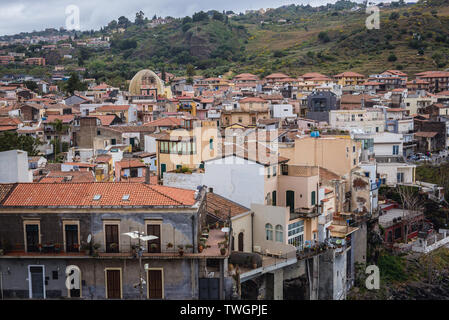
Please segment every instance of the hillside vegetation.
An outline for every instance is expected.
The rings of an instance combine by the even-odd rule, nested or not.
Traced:
[[[197,75],[214,76],[225,74],[229,76],[243,72],[249,72],[264,76],[274,72],[284,72],[294,76],[313,71],[331,75],[348,70],[368,74],[380,72],[390,68],[402,70],[412,75],[418,71],[449,68],[449,2],[440,0],[429,0],[410,6],[400,1],[394,3],[388,8],[381,8],[379,29],[368,30],[365,25],[367,15],[364,6],[345,0],[319,7],[291,5],[269,10],[264,13],[255,12],[231,16],[217,11],[199,12],[190,17],[170,19],[170,23],[149,27],[150,20],[141,16],[134,23],[123,17],[113,21],[99,31],[78,32],[75,38],[80,39],[96,36],[111,36],[111,49],[75,49],[74,58],[71,63],[55,59],[55,63],[64,63],[70,67],[87,66],[87,76],[110,81],[114,84],[122,84],[140,69],[149,68],[184,75],[188,64],[195,66]],[[0,74],[10,73],[18,67],[0,67]],[[33,70],[34,73],[49,72],[51,67]],[[123,32],[116,32],[121,27]]]

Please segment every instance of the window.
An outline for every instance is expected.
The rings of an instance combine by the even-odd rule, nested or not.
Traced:
[[[402,172],[398,172],[397,175],[397,182],[400,183],[404,182],[404,173]]]
[[[66,252],[79,252],[79,221],[63,221],[64,235],[65,248]]]
[[[213,139],[212,137],[209,141],[209,146],[210,150],[213,150]]]
[[[119,227],[118,223],[116,224],[109,224],[109,223],[104,225],[105,235],[105,242],[106,252],[109,253],[118,253],[119,251]]]
[[[238,120],[239,123],[242,123],[242,117],[239,117]]]
[[[26,252],[35,252],[39,251],[40,238],[40,221],[25,221],[24,223],[25,237],[25,246]]]
[[[267,177],[270,178],[270,167],[268,167],[267,170],[268,174],[267,172]]]
[[[272,194],[272,205],[275,206],[276,206],[276,191],[273,191]]]
[[[266,240],[273,240],[273,228],[271,224],[267,223],[265,226],[266,236]]]
[[[296,247],[297,249],[302,250],[304,237],[304,221],[301,220],[294,223],[289,224],[288,229],[288,243]]]
[[[159,223],[153,224],[155,223],[148,223],[147,226],[147,235],[152,235],[157,237],[157,239],[152,240],[148,241],[148,252],[153,253],[160,253],[161,251],[161,224]]]
[[[399,153],[399,146],[398,145],[394,145],[393,148],[393,155],[398,155]]]
[[[313,191],[311,193],[311,204],[312,206],[316,204],[316,193],[317,192]]]
[[[275,230],[276,241],[278,242],[282,242],[284,241],[283,238],[283,227],[280,225],[276,225]]]
[[[98,136],[101,135],[101,130],[97,130],[97,134]]]
[[[277,166],[273,166],[273,177],[277,175]]]
[[[394,240],[397,240],[401,238],[402,236],[402,231],[401,227],[398,227],[394,229]]]

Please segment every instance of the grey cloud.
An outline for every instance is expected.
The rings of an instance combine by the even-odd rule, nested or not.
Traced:
[[[80,9],[80,24],[82,30],[98,29],[114,19],[123,15],[133,21],[136,13],[141,10],[150,18],[155,14],[163,17],[167,16],[182,17],[201,10],[232,10],[237,13],[261,8],[272,8],[294,3],[299,4],[309,4],[313,6],[336,1],[316,0],[304,0],[300,1],[282,0],[230,0],[226,1],[210,0],[153,0],[149,1],[139,0],[54,0],[18,0],[14,1],[6,0],[0,0],[0,35],[28,32],[52,27],[57,28],[65,26],[66,15],[65,10],[68,5],[77,5]]]

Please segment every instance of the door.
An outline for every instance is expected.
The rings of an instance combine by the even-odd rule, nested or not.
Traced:
[[[27,249],[26,247],[27,252],[36,252],[38,251],[39,239],[39,225],[35,224],[27,224],[26,227],[26,233]]]
[[[118,253],[119,251],[119,240],[118,225],[105,225],[106,251],[108,253]]]
[[[162,299],[163,297],[162,273],[162,270],[148,270],[148,298],[151,299]]]
[[[240,232],[238,236],[238,251],[239,251],[243,252],[244,250],[244,233],[242,232]]]
[[[45,291],[44,272],[44,267],[42,266],[29,266],[29,278],[30,288],[29,292],[30,294],[30,298],[35,299],[45,299],[46,297]]]
[[[160,253],[161,251],[161,243],[160,236],[161,232],[160,231],[160,225],[158,224],[154,224],[152,225],[148,224],[147,227],[147,235],[151,235],[156,236],[159,238],[152,240],[148,241],[148,252],[153,253]]]
[[[66,248],[66,252],[77,252],[79,251],[78,246],[78,225],[65,225],[65,230]]]
[[[286,203],[287,205],[290,209],[290,213],[293,213],[294,211],[294,191],[289,190],[287,191],[286,192]]]
[[[166,164],[165,163],[161,163],[161,178],[163,178],[164,171],[165,173],[166,171]]]
[[[274,191],[272,193],[272,206],[276,206],[277,201],[276,200],[277,193],[278,192]]]
[[[121,299],[121,285],[120,270],[108,270],[106,271],[107,279],[107,298],[110,299]]]
[[[219,279],[217,278],[199,278],[199,299],[202,300],[217,300],[220,298],[219,295]]]

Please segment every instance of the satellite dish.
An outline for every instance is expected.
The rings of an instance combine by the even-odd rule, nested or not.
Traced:
[[[231,230],[230,229],[229,227],[225,227],[221,229],[222,232],[227,233]]]
[[[90,243],[92,238],[91,234],[89,234],[87,238],[87,243]]]

